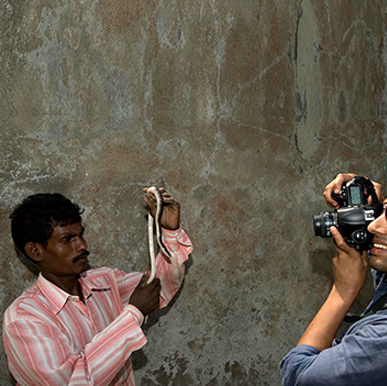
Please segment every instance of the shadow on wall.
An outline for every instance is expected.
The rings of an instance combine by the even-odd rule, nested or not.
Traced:
[[[174,297],[167,306],[160,310],[150,316],[147,324],[143,326],[144,333],[153,326],[159,322],[160,318],[168,314],[170,310],[181,295],[182,291],[184,290],[185,282],[185,278],[184,278],[183,282],[180,287],[178,291]],[[138,370],[146,366],[148,362],[148,359],[143,350],[139,350],[132,353],[132,364],[134,371]],[[191,253],[188,260],[185,264],[185,276],[186,278],[189,273],[189,269],[193,264],[193,253]]]
[[[24,266],[36,276],[38,276],[40,271],[36,264],[31,260],[25,256],[16,248],[16,245],[14,248],[18,259],[19,259]]]
[[[328,278],[332,278],[332,265],[331,258],[334,254],[333,250],[330,254],[330,250],[324,249],[314,249],[310,254],[310,261],[312,268],[312,272]]]
[[[15,386],[16,384],[16,382],[14,378],[13,378],[11,374],[9,374],[9,383],[11,386]]]

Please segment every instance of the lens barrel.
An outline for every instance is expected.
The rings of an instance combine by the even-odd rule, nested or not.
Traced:
[[[321,213],[318,215],[314,215],[313,218],[313,222],[315,234],[315,236],[321,236],[321,230],[322,224]]]
[[[316,236],[320,236],[323,238],[332,237],[332,235],[330,231],[330,226],[335,225],[334,220],[336,216],[336,212],[330,212],[324,211],[326,212],[321,212],[320,214],[313,216],[313,222],[315,234]]]

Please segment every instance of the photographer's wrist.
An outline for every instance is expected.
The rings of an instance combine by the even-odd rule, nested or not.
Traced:
[[[353,302],[348,298],[342,296],[334,285],[326,300],[321,308],[299,341],[298,345],[307,345],[315,347],[320,351],[330,347],[339,327],[350,308]]]
[[[362,285],[361,287],[357,286],[355,287],[343,286],[337,283],[334,283],[332,287],[331,294],[332,297],[336,300],[337,304],[343,307],[348,307],[348,310],[356,299],[362,288]]]

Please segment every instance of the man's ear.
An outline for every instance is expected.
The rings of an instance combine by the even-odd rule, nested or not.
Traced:
[[[38,262],[42,261],[43,257],[42,252],[42,247],[40,244],[31,242],[27,242],[25,246],[25,251],[28,256],[33,260],[38,263]]]

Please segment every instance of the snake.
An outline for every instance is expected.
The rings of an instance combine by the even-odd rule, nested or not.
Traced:
[[[154,222],[156,229],[156,240],[162,253],[167,257],[171,257],[170,253],[164,244],[162,239],[162,235],[160,221],[164,203],[163,199],[162,194],[156,187],[152,186],[153,187],[148,188],[146,193],[149,198],[156,203],[156,213],[154,219],[150,212],[148,214],[148,243],[150,259],[150,274],[146,284],[150,284],[154,280],[156,273],[156,260],[154,240]]]

